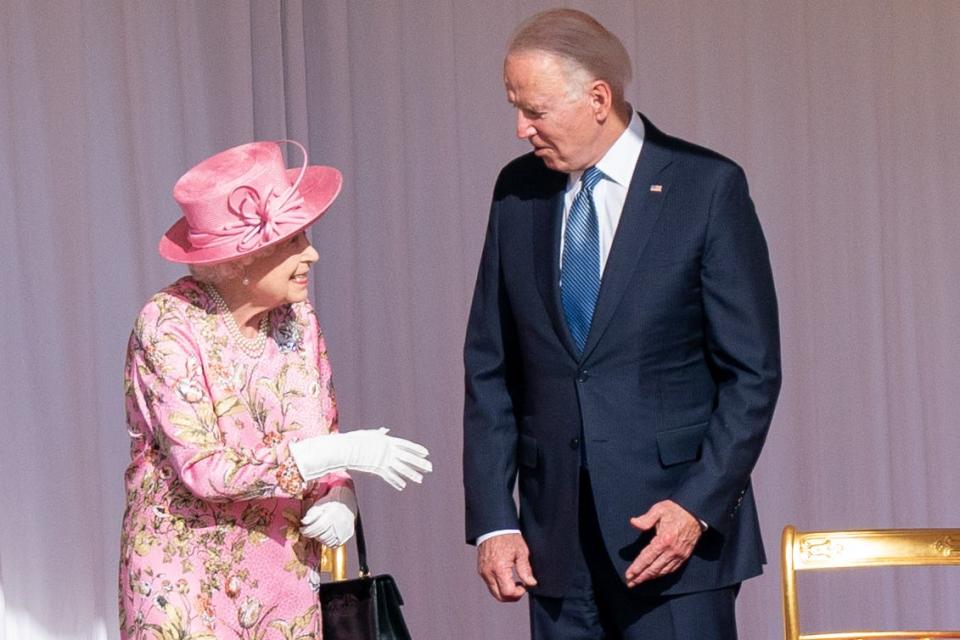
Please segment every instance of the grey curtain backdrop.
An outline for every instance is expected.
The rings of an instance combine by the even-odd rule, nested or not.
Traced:
[[[526,638],[526,604],[496,605],[474,573],[474,550],[463,544],[460,468],[463,332],[493,184],[500,165],[523,152],[501,84],[502,51],[512,26],[549,3],[538,1],[245,1],[5,0],[0,6],[0,258],[2,445],[0,477],[0,638],[116,638],[116,565],[128,442],[122,409],[121,367],[134,314],[150,294],[183,273],[156,256],[156,241],[179,214],[169,192],[179,174],[210,153],[255,138],[294,137],[308,142],[312,161],[341,168],[346,190],[311,233],[321,256],[314,298],[329,341],[344,428],[387,426],[430,447],[436,470],[423,485],[398,494],[381,482],[359,478],[375,570],[397,576],[414,638],[479,640]],[[598,1],[569,3],[592,13],[621,37],[634,60],[635,79],[627,94],[660,128],[722,151],[744,165],[770,246],[781,306],[786,386],[755,480],[770,562],[766,575],[745,585],[738,606],[743,639],[778,637],[780,628],[777,546],[781,527],[958,526],[960,313],[956,284],[960,270],[960,126],[960,4],[953,1]],[[956,601],[960,581],[944,572],[868,573],[866,587],[834,577],[801,583],[810,623],[960,625]]]

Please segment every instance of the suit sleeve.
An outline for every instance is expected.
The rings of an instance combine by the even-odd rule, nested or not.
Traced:
[[[499,216],[501,207],[495,195],[491,211],[468,323],[464,349],[465,389],[463,465],[466,515],[466,537],[468,543],[474,544],[478,536],[497,530],[520,529],[513,492],[517,469],[517,448],[518,432],[511,389],[515,335],[512,317],[502,278],[499,236]]]
[[[702,261],[701,280],[707,354],[717,385],[717,399],[703,443],[700,463],[693,466],[672,499],[722,534],[738,508],[765,440],[781,385],[778,315],[775,291],[766,243],[750,197],[744,173],[738,167],[721,177],[712,199]]]

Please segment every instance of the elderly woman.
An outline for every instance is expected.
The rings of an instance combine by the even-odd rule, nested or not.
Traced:
[[[122,638],[261,639],[319,638],[321,628],[315,588],[321,545],[342,545],[353,533],[355,501],[348,469],[376,474],[399,490],[431,470],[426,448],[375,429],[338,434],[337,411],[324,339],[307,296],[310,269],[318,257],[304,230],[332,205],[343,180],[335,168],[307,165],[305,148],[303,167],[287,171],[277,142],[257,142],[223,151],[192,168],[176,183],[173,194],[185,215],[161,239],[160,254],[168,260],[189,265],[191,273],[152,297],[138,316],[128,347],[125,392],[132,461],[125,475],[127,502],[122,531],[120,573],[120,621]]]

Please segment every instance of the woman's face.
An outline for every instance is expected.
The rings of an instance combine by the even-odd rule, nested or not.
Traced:
[[[317,252],[312,246],[304,230],[299,233],[279,243],[272,253],[255,259],[253,263],[244,268],[244,276],[250,280],[247,289],[251,304],[269,309],[288,303],[300,302],[307,298],[309,281],[308,273],[312,265],[319,257]]]

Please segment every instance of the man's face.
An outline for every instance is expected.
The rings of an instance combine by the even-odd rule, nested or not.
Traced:
[[[504,81],[508,100],[517,110],[517,137],[530,141],[536,154],[551,169],[567,173],[584,169],[595,163],[602,154],[596,149],[601,131],[587,86],[578,86],[577,79],[569,76],[569,68],[556,57],[548,53],[533,51],[523,51],[508,55],[504,64]]]

